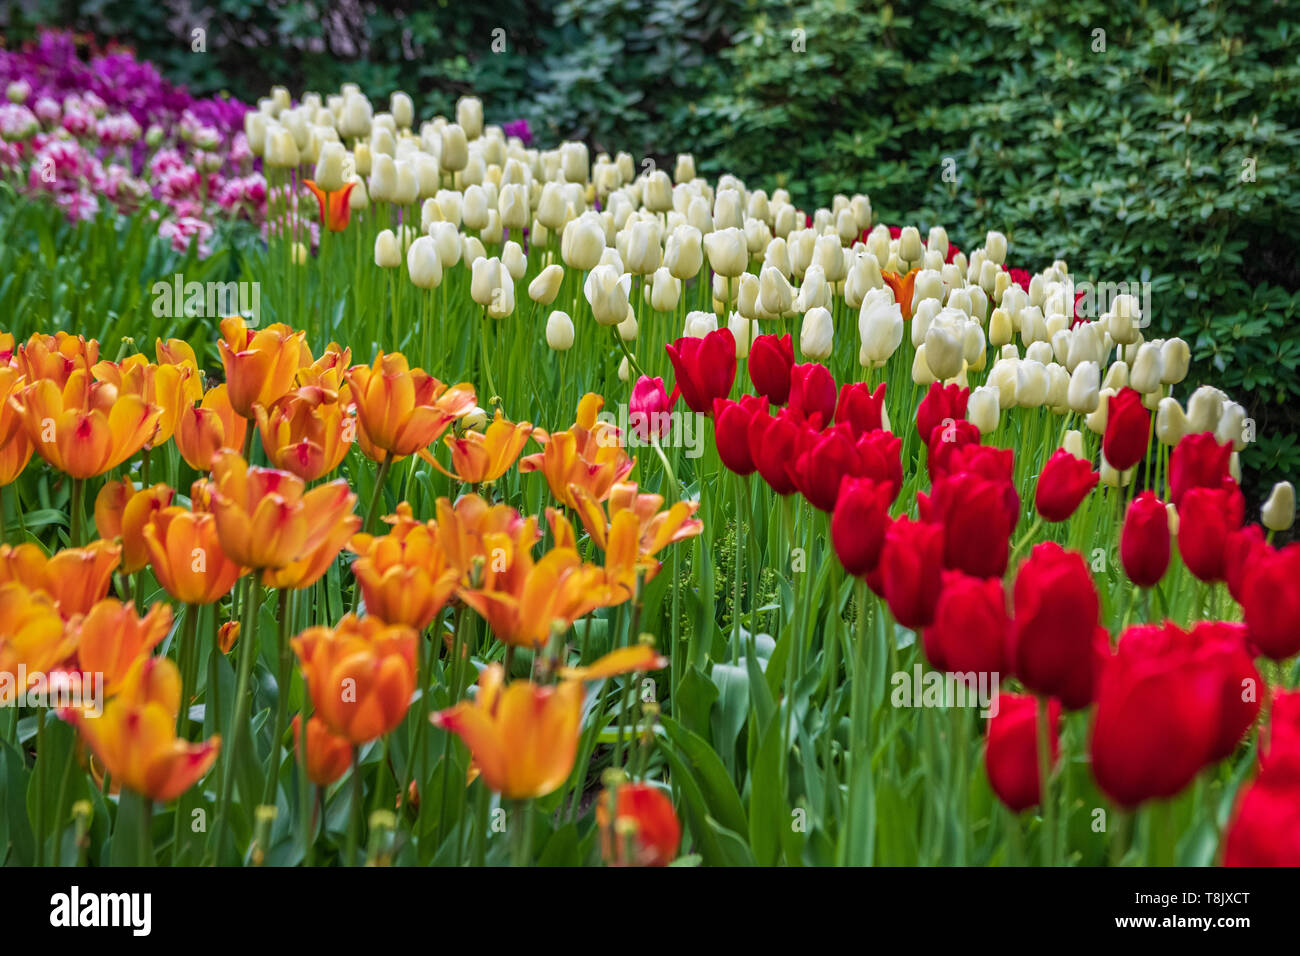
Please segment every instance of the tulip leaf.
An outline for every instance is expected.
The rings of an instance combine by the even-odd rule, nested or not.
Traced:
[[[661,721],[666,731],[678,749],[682,751],[694,770],[703,796],[712,816],[725,827],[738,833],[745,833],[748,825],[743,805],[732,780],[721,760],[706,740],[664,716]]]

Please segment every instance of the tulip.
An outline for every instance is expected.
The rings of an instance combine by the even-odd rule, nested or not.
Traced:
[[[460,436],[447,435],[443,441],[451,451],[452,469],[448,471],[429,458],[440,470],[462,482],[477,484],[496,480],[510,468],[519,456],[534,427],[529,422],[515,423],[507,421],[498,408],[493,422],[482,432],[468,431]],[[421,451],[423,457],[428,453]]]
[[[598,264],[605,249],[605,235],[600,223],[599,215],[588,213],[569,222],[564,228],[561,238],[561,254],[564,264],[572,269],[585,272],[592,269]]]
[[[416,287],[427,290],[437,287],[442,282],[442,266],[435,242],[431,237],[424,235],[416,238],[407,251],[407,262],[409,278]]]
[[[74,369],[61,386],[49,378],[35,380],[9,399],[32,446],[52,466],[75,479],[94,477],[118,466],[153,438],[163,409],[136,394],[121,394],[113,384],[104,381],[92,382],[86,370]]]
[[[1231,443],[1219,444],[1212,433],[1207,432],[1184,436],[1170,453],[1169,466],[1169,482],[1171,499],[1176,506],[1181,506],[1185,494],[1193,488],[1205,488],[1216,489],[1232,483],[1229,472],[1229,461],[1232,451]]]
[[[350,614],[343,617],[336,628],[312,627],[291,639],[291,646],[298,657],[316,713],[331,733],[358,746],[394,730],[406,715],[416,683],[416,651],[418,638],[414,629],[403,625],[389,625],[374,617],[360,619]]]
[[[805,363],[792,366],[791,370],[788,406],[798,420],[811,422],[819,429],[833,421],[837,405],[837,396],[834,379],[826,367],[816,363]]]
[[[729,395],[736,373],[736,342],[730,330],[720,329],[709,333],[701,339],[682,337],[665,347],[675,372],[677,388],[690,409],[701,414],[712,410],[714,398],[725,398]]]
[[[630,276],[623,274],[613,265],[601,264],[591,270],[584,287],[584,291],[592,310],[593,317],[598,324],[607,326],[616,325],[624,321],[628,315],[629,305]]]
[[[1036,487],[1035,505],[1038,512],[1048,522],[1066,521],[1097,484],[1100,476],[1093,470],[1090,462],[1076,457],[1063,449],[1058,449],[1044,466]]]
[[[1184,494],[1182,503],[1178,508],[1179,521],[1178,540],[1179,551],[1189,571],[1202,582],[1212,582],[1226,580],[1225,548],[1229,535],[1241,527],[1244,519],[1244,499],[1234,484],[1218,488],[1192,488]]]
[[[451,563],[438,538],[438,525],[433,522],[423,523],[413,520],[409,504],[399,503],[397,513],[385,519],[393,527],[387,536],[356,535],[349,546],[359,556],[352,564],[352,570],[361,589],[367,612],[390,624],[403,624],[422,632],[436,618],[453,594],[460,578],[460,570]]]
[[[168,604],[155,603],[143,617],[132,606],[108,597],[95,604],[87,615],[74,618],[70,625],[75,634],[78,667],[85,674],[103,674],[106,694],[112,695],[121,689],[131,668],[137,660],[148,656],[169,632],[172,624],[172,610]]]
[[[480,672],[476,697],[430,716],[434,725],[458,734],[470,749],[477,770],[488,787],[508,799],[518,800],[546,796],[568,780],[576,757],[583,695],[581,682],[565,681],[555,686],[541,686],[520,679],[505,686],[503,668],[493,663]]]
[[[455,173],[464,170],[468,165],[469,161],[467,139],[467,131],[461,124],[449,124],[441,128],[440,137],[441,141],[438,157],[441,168],[446,172]]]
[[[869,477],[859,478],[848,477],[840,485],[831,520],[832,543],[837,556],[847,572],[856,577],[862,577],[878,566],[886,535],[890,522],[888,511],[895,492],[890,484]]]
[[[22,426],[20,415],[8,399],[22,388],[24,380],[22,374],[11,365],[0,365],[0,487],[10,484],[22,473],[33,453],[33,446]]]
[[[1013,591],[1014,619],[1009,655],[1014,673],[1028,689],[1044,695],[1059,697],[1066,708],[1078,709],[1092,701],[1099,608],[1099,602],[1092,578],[1079,553],[1065,550],[1052,541],[1037,544],[1017,574]]]
[[[859,331],[861,343],[858,363],[864,366],[882,367],[893,354],[901,343],[903,334],[903,314],[897,305],[886,304],[869,293],[863,302],[859,315]]]
[[[1300,866],[1300,778],[1300,760],[1294,759],[1290,762],[1264,768],[1259,775],[1245,790],[1236,807],[1234,817],[1225,835],[1224,866]]]
[[[609,866],[666,866],[676,858],[681,838],[681,828],[670,799],[662,790],[647,783],[623,783],[599,796],[596,803],[597,827],[601,835],[602,857]]]
[[[1270,531],[1283,532],[1291,527],[1295,519],[1295,488],[1290,482],[1282,481],[1275,484],[1261,509],[1261,521]]]
[[[356,424],[346,411],[338,393],[310,385],[289,393],[274,402],[268,409],[259,404],[254,409],[263,448],[271,464],[275,467],[288,471],[309,482],[317,480],[335,469],[349,451]]]
[[[558,501],[572,508],[578,507],[573,490],[575,485],[590,493],[598,502],[606,499],[615,484],[623,480],[636,463],[623,451],[615,425],[597,420],[604,401],[598,394],[590,393],[580,401],[577,422],[570,429],[543,437],[533,433],[544,446],[542,452],[524,457],[519,463],[520,473],[542,470],[552,495]]]
[[[553,263],[542,270],[530,283],[528,287],[528,294],[531,300],[541,305],[549,305],[554,301],[560,290],[564,277],[563,267],[557,263]]]
[[[750,458],[761,476],[774,493],[782,496],[792,494],[797,488],[789,465],[797,459],[799,442],[807,426],[785,409],[775,419],[768,415],[765,410],[755,411],[750,418],[747,433]]]
[[[1239,627],[1218,622],[1201,622],[1189,634],[1172,623],[1131,627],[1120,638],[1117,651],[1107,662],[1100,675],[1091,739],[1093,774],[1101,790],[1124,806],[1133,807],[1146,800],[1172,797],[1184,788],[1204,766],[1230,753],[1258,713],[1259,701],[1242,693],[1248,683],[1259,687],[1259,677],[1250,660]]]
[[[1171,537],[1165,504],[1150,490],[1138,494],[1128,506],[1121,534],[1120,555],[1125,572],[1132,582],[1142,587],[1152,587],[1162,579],[1168,567],[1171,553]]]
[[[652,378],[642,375],[634,385],[629,402],[630,425],[634,434],[643,442],[662,439],[669,430],[671,409],[676,400],[676,394],[670,399],[665,388],[662,378]]]
[[[221,336],[218,347],[226,375],[227,397],[234,412],[246,419],[254,418],[253,405],[268,406],[291,390],[297,370],[311,364],[311,354],[307,346],[305,332],[294,332],[279,322],[262,329],[247,329],[241,316],[224,318],[220,324]]]
[[[757,392],[774,405],[785,405],[790,389],[790,377],[793,366],[793,356],[792,337],[788,334],[783,336],[769,335],[758,335],[752,343],[748,360],[748,374]]]
[[[930,443],[932,434],[936,429],[964,418],[969,399],[970,389],[952,385],[944,386],[936,382],[930,386],[925,398],[918,405],[916,418],[918,434],[927,445]]]
[[[834,416],[835,423],[848,424],[856,438],[884,427],[884,402],[887,385],[881,382],[873,392],[865,383],[851,383],[841,386]]]
[[[903,515],[890,525],[886,533],[880,561],[883,570],[885,597],[891,612],[899,623],[914,630],[928,626],[932,623],[941,588],[941,574],[944,549],[944,529],[942,525],[914,521]]]
[[[346,377],[356,404],[358,433],[362,451],[373,460],[382,461],[386,455],[396,460],[410,455],[431,445],[452,422],[468,413],[476,403],[473,387],[466,383],[449,387],[421,369],[411,369],[402,353],[379,353],[371,366],[357,365],[348,370]]]
[[[98,540],[82,548],[64,548],[48,558],[39,546],[28,542],[13,547],[0,544],[0,584],[14,580],[29,589],[42,591],[53,599],[62,615],[67,618],[86,613],[107,594],[114,571],[120,563],[122,551],[121,546],[108,541]]]
[[[228,593],[242,572],[241,567],[227,557],[219,542],[215,515],[203,511],[192,512],[173,506],[158,511],[142,532],[154,577],[177,602],[196,605],[213,603]]]
[[[746,271],[749,263],[749,253],[744,234],[740,228],[733,226],[726,228],[719,228],[703,236],[704,249],[707,254],[710,267],[719,275],[730,279],[739,276]]]
[[[553,311],[548,318],[545,331],[546,339],[549,348],[556,351],[565,351],[573,346],[575,334],[574,324],[566,312],[558,311]]]
[[[1300,651],[1300,544],[1293,543],[1277,551],[1262,549],[1244,572],[1241,587],[1241,602],[1251,641],[1265,656],[1281,662]]]
[[[755,415],[767,416],[767,403],[761,396],[743,395],[738,403],[723,399],[715,399],[713,408],[715,441],[720,460],[727,469],[740,476],[746,476],[755,472],[756,466],[750,452],[748,434],[750,425]]]
[[[1141,404],[1141,395],[1132,388],[1125,387],[1109,399],[1106,425],[1103,440],[1103,453],[1107,462],[1117,470],[1123,472],[1135,466],[1146,455],[1150,428],[1150,412]]]
[[[75,628],[66,628],[53,597],[42,589],[30,588],[24,581],[5,578],[0,581],[0,673],[10,675],[9,682],[14,682],[21,667],[31,675],[49,672],[69,658],[76,648],[78,634]],[[0,690],[0,704],[14,706],[23,702]],[[4,552],[0,550],[0,576],[4,575]],[[28,689],[10,683],[14,692],[21,694]]]
[[[936,668],[948,671],[969,682],[973,682],[977,675],[997,675],[1005,671],[1005,647],[1010,624],[1006,612],[1005,597],[1000,579],[973,577],[958,571],[944,571],[942,579],[943,585],[935,610],[933,623],[924,632],[925,655]]]
[[[221,740],[217,735],[200,744],[193,744],[176,737],[175,726],[181,702],[181,680],[176,665],[167,657],[140,657],[123,680],[121,690],[106,704],[102,714],[96,717],[74,710],[71,716],[82,737],[111,776],[120,785],[154,801],[166,802],[177,798],[205,775],[216,759]]]
[[[579,516],[592,541],[605,553],[605,583],[615,588],[605,600],[613,604],[620,592],[628,597],[634,596],[638,571],[644,572],[644,581],[653,580],[661,567],[656,555],[668,545],[701,534],[703,522],[693,517],[698,509],[697,501],[678,501],[665,511],[663,496],[639,492],[636,483],[624,482],[613,486],[604,506],[582,488],[575,491]],[[557,527],[556,522],[562,520],[556,512],[548,512],[557,538],[566,547],[572,547],[576,541],[566,524]],[[586,680],[625,672],[606,669],[601,671],[588,668],[562,670],[561,677],[577,676],[580,670]],[[612,665],[617,658],[611,655],[591,667]],[[664,660],[659,664],[638,668],[645,670],[660,669],[668,663]]]
[[[717,315],[712,312],[692,311],[687,313],[684,326],[684,333],[686,337],[702,339],[711,332],[717,331],[719,329]]]
[[[356,186],[356,182],[343,183],[341,167],[343,148],[339,143],[325,143],[317,169],[317,180],[302,180],[318,201],[322,225],[332,232],[341,232],[347,228],[351,210],[351,194]],[[337,175],[322,167],[328,166],[337,166]]]
[[[991,788],[998,797],[1008,808],[1018,813],[1040,803],[1042,791],[1039,766],[1037,702],[1033,696],[1001,692],[998,698],[998,711],[989,722],[985,764]],[[1052,700],[1048,709],[1048,726],[1050,737],[1050,765],[1054,766],[1059,755],[1059,702]]]
[[[319,717],[313,716],[307,721],[305,767],[308,779],[317,786],[326,787],[340,779],[350,767],[352,748],[347,738],[334,735]],[[294,715],[292,726],[296,746],[295,750],[301,760],[304,746],[301,729],[302,715]]]
[[[1000,397],[997,388],[992,386],[981,386],[973,389],[968,399],[966,417],[979,431],[981,435],[988,435],[997,429],[1000,413]]]
[[[960,472],[947,475],[934,483],[930,496],[918,495],[919,514],[922,521],[942,525],[944,529],[944,566],[978,577],[1000,577],[1005,572],[1009,553],[1009,538],[1018,517],[1018,511],[1009,511],[1006,504],[1005,482],[970,472]]]
[[[808,310],[805,314],[800,333],[800,351],[807,358],[815,360],[824,360],[833,353],[833,324],[830,312],[827,308],[816,307]]]
[[[243,447],[248,421],[237,413],[231,406],[226,384],[219,384],[207,391],[198,407],[188,406],[181,411],[175,433],[176,445],[182,457],[191,468],[202,473],[210,470],[213,457],[219,449],[227,448],[237,450]]]
[[[249,466],[236,452],[221,452],[213,462],[212,507],[221,548],[231,560],[245,567],[259,569],[281,569],[315,552],[352,510],[356,497],[343,479],[305,491],[303,479],[288,472]]]

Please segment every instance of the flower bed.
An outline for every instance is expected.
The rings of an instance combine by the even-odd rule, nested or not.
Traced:
[[[1140,298],[1075,286],[1065,262],[1023,272],[998,232],[963,253],[941,228],[877,225],[867,196],[842,197],[811,213],[729,176],[709,184],[683,154],[671,174],[569,143],[539,151],[485,123],[479,100],[461,99],[455,119],[419,121],[402,93],[379,113],[355,87],[328,96],[277,89],[243,119],[248,146],[267,172],[267,243],[243,264],[253,309],[187,312],[150,346],[23,328],[2,345],[4,544],[0,562],[0,654],[24,698],[1,713],[11,786],[33,788],[30,856],[35,862],[310,863],[911,864],[1300,863],[1297,545],[1273,544],[1294,522],[1294,489],[1275,487],[1257,524],[1246,522],[1236,456],[1254,436],[1241,404],[1206,383],[1178,401],[1190,354],[1182,340],[1154,338]]]

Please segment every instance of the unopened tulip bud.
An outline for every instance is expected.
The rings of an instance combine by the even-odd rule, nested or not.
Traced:
[[[795,291],[786,277],[775,267],[767,266],[762,269],[759,278],[759,305],[763,313],[774,318],[789,316],[793,311]]]
[[[937,381],[928,364],[924,342],[916,347],[910,374],[915,385],[926,387]]]
[[[1217,427],[1222,414],[1225,397],[1223,392],[1211,386],[1201,386],[1195,390],[1188,401],[1187,414],[1189,425],[1189,433],[1193,434],[1208,431],[1214,431]]]
[[[1052,347],[1048,342],[1042,341],[1032,342],[1026,349],[1023,357],[1046,364],[1054,360],[1055,354]]]
[[[346,157],[346,151],[342,144],[337,142],[327,142],[322,144],[319,157],[316,164],[314,180],[318,188],[326,192],[335,192],[341,189],[345,183],[344,172],[344,164]]]
[[[342,111],[338,118],[337,130],[341,136],[349,140],[364,139],[370,135],[373,121],[372,107],[369,101],[358,93],[344,96]]]
[[[673,277],[683,281],[698,275],[703,264],[702,235],[698,229],[688,224],[683,224],[678,226],[668,235],[663,263]]]
[[[1018,380],[1018,367],[1020,361],[1018,357],[1002,357],[994,365],[990,371],[986,380],[988,385],[997,389],[999,397],[999,406],[1003,411],[1017,406],[1016,391]]]
[[[1022,407],[1040,407],[1046,402],[1049,385],[1049,380],[1046,368],[1042,363],[1027,359],[1021,361],[1017,367],[1016,392],[1016,404]]]
[[[1102,383],[1103,388],[1108,388],[1117,393],[1129,385],[1128,365],[1122,361],[1117,361],[1109,366]]]
[[[498,256],[474,261],[471,267],[471,297],[475,303],[484,307],[491,305],[498,292],[508,281],[507,274]]]
[[[1104,453],[1101,458],[1100,469],[1100,482],[1108,487],[1117,488],[1127,487],[1131,483],[1134,476],[1135,468],[1131,468],[1121,474],[1104,459]]]
[[[397,238],[391,229],[385,229],[377,235],[375,243],[375,265],[381,268],[395,268],[401,265],[402,257]]]
[[[471,96],[463,96],[456,102],[456,116],[457,124],[463,129],[467,140],[476,140],[483,134],[483,104],[479,98]]]
[[[748,248],[742,231],[738,228],[731,227],[712,232],[704,236],[704,246],[708,256],[710,266],[718,274],[729,278],[738,276],[747,270],[749,259]]]
[[[414,106],[411,98],[407,93],[396,91],[390,96],[390,111],[396,125],[400,129],[408,129],[412,126],[414,118]]]
[[[676,310],[682,293],[682,282],[671,274],[667,267],[660,267],[654,274],[650,292],[650,300],[652,308],[661,312],[672,312]]]
[[[1138,348],[1129,377],[1130,386],[1142,393],[1152,393],[1161,388],[1162,370],[1162,349],[1154,343],[1146,342]]]
[[[1061,447],[1075,458],[1081,459],[1086,459],[1083,440],[1082,432],[1076,429],[1070,429],[1065,434]]]
[[[527,259],[519,243],[512,240],[505,242],[502,251],[501,260],[509,274],[512,281],[518,281],[523,278],[527,270]]]
[[[1239,452],[1244,449],[1246,444],[1244,428],[1246,416],[1246,410],[1240,403],[1230,401],[1225,403],[1218,422],[1214,430],[1216,440],[1221,444],[1231,441],[1235,451]]]
[[[630,367],[627,356],[624,356],[620,362],[618,369],[618,377],[621,383],[627,383],[630,378]]]
[[[954,377],[961,372],[964,365],[963,344],[964,337],[950,320],[934,322],[928,330],[924,339],[926,363],[936,380],[945,381]]]
[[[570,183],[585,183],[589,181],[590,175],[590,161],[589,154],[586,144],[581,142],[565,142],[560,146],[561,168],[564,179]],[[625,171],[624,180],[630,182],[633,177]]]
[[[632,342],[636,340],[639,328],[634,309],[629,303],[626,315],[623,321],[617,324],[618,333],[621,339],[627,342]]]
[[[815,307],[805,312],[800,331],[800,351],[806,358],[818,361],[826,359],[833,353],[833,321],[830,311],[823,307]]]
[[[998,277],[1002,272],[998,265],[986,259],[981,264],[978,285],[987,295],[992,295],[996,290]]]
[[[561,239],[561,256],[566,266],[579,271],[587,271],[597,266],[605,249],[605,236],[598,216],[593,213],[588,213],[569,222],[564,228]]]
[[[898,348],[902,341],[904,326],[900,307],[892,301],[890,291],[881,289],[868,294],[861,307],[859,314],[859,332],[861,343],[858,362],[863,366],[882,367]]]
[[[987,231],[984,248],[987,260],[999,266],[1006,262],[1007,240],[1003,233],[995,231]]]
[[[1011,342],[1014,334],[1010,317],[1002,308],[996,308],[989,319],[989,331],[988,335],[989,343],[999,349]]]
[[[733,312],[727,321],[727,328],[731,331],[736,343],[736,354],[739,359],[747,359],[753,340],[760,332],[757,322],[747,318],[737,312]]]
[[[593,317],[598,324],[607,326],[620,324],[626,319],[629,307],[628,292],[630,285],[630,277],[620,273],[613,265],[603,264],[595,267],[589,274],[584,289],[587,298],[591,306]]]
[[[1294,486],[1288,481],[1282,481],[1275,484],[1267,500],[1261,508],[1261,521],[1265,528],[1275,532],[1285,532],[1294,524],[1296,507]]]
[[[503,227],[508,230],[522,230],[529,225],[531,212],[529,203],[527,186],[519,184],[508,184],[501,187],[497,199],[497,207]]]
[[[628,272],[637,275],[651,275],[662,265],[662,248],[660,244],[660,226],[658,222],[642,220],[632,223],[627,233],[627,244],[625,264]]]
[[[541,271],[528,286],[528,294],[531,300],[542,305],[550,305],[556,297],[563,282],[564,272],[563,267],[558,264],[553,263]]]
[[[656,169],[647,176],[642,187],[642,205],[651,212],[658,213],[666,212],[672,208],[672,184],[666,172]]]
[[[435,242],[431,237],[426,235],[416,238],[407,251],[407,265],[411,282],[416,286],[423,289],[432,289],[439,285],[442,279],[442,268]]]
[[[688,153],[679,153],[676,158],[674,174],[674,181],[679,184],[687,183],[695,179],[696,175],[695,168],[695,162],[692,154]]]
[[[686,315],[683,334],[688,337],[703,338],[710,332],[717,330],[718,326],[717,317],[714,312],[692,311]]]
[[[568,350],[574,344],[575,331],[573,323],[569,316],[563,311],[553,311],[548,318],[545,331],[547,344],[552,350],[561,351]]]
[[[375,154],[372,159],[369,180],[369,194],[372,201],[377,202],[392,202],[396,200],[398,187],[398,174],[395,162],[390,156],[383,154]]]
[[[1161,348],[1162,360],[1162,384],[1167,385],[1178,384],[1186,378],[1190,364],[1190,350],[1188,345],[1183,339],[1175,337],[1165,340]]]
[[[973,389],[969,395],[967,409],[967,419],[976,426],[982,435],[987,435],[993,432],[997,427],[1000,415],[999,394],[997,388],[985,385]]]
[[[899,260],[910,263],[921,259],[923,252],[919,231],[913,226],[906,226],[902,228],[899,238],[898,253]]]
[[[396,160],[394,164],[397,176],[396,187],[392,200],[399,205],[407,206],[415,202],[419,194],[419,185],[414,166],[411,162],[403,160]]]
[[[1104,388],[1099,391],[1097,408],[1085,418],[1085,425],[1095,434],[1104,435],[1108,419],[1109,399],[1116,393],[1112,390]]]
[[[272,127],[268,126],[263,161],[268,165],[275,168],[291,168],[297,166],[300,160],[299,151],[293,136],[288,130],[281,126]]]
[[[439,154],[439,162],[442,169],[447,172],[458,173],[467,167],[469,159],[467,136],[466,130],[460,124],[448,124],[442,128],[440,133],[441,143]]]

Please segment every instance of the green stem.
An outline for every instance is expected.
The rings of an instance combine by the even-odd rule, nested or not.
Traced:
[[[375,530],[375,522],[382,499],[383,488],[394,457],[392,451],[387,451],[383,460],[380,464],[376,477],[374,488],[369,506],[365,523],[365,529],[367,533],[373,534]]]

